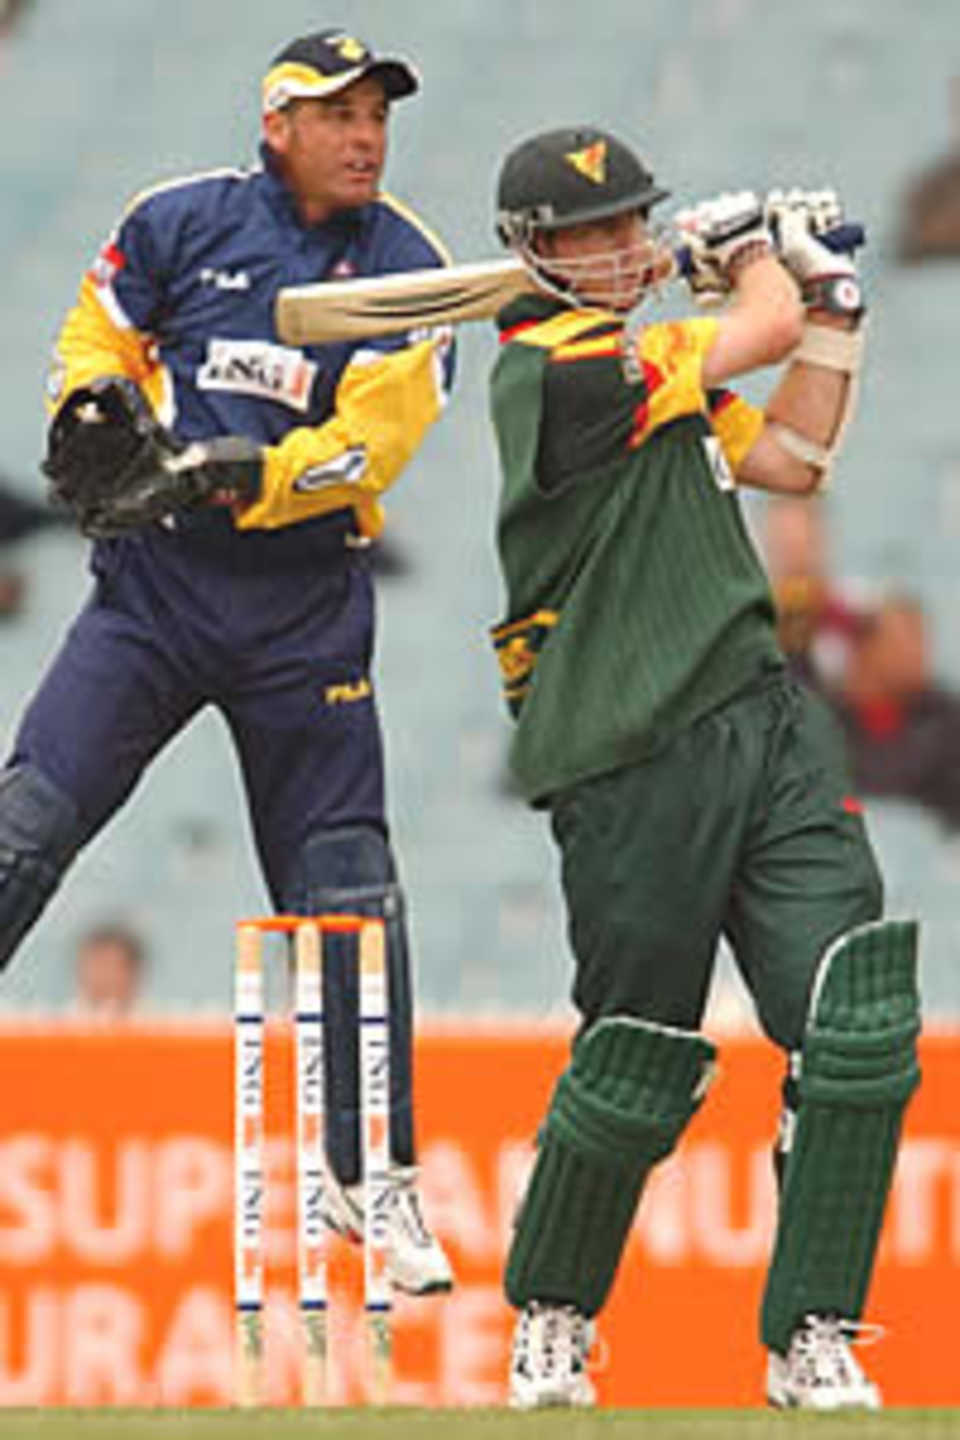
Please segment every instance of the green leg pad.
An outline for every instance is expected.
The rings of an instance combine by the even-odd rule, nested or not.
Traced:
[[[863,1312],[900,1138],[903,1111],[920,1078],[916,1049],[920,1020],[916,956],[917,928],[914,922],[880,922],[845,935],[824,957],[814,988],[807,1031],[800,1057],[798,1114],[793,1144],[787,1159],[773,1256],[762,1307],[761,1333],[765,1345],[784,1354],[795,1325],[807,1313],[834,1314],[856,1321]]]
[[[589,1317],[597,1313],[608,1295],[647,1174],[655,1163],[669,1154],[705,1094],[713,1071],[715,1048],[699,1035],[664,1028],[625,1017],[610,1017],[591,1027],[575,1044],[571,1063],[557,1084],[543,1130],[533,1173],[521,1208],[507,1264],[506,1291],[511,1304],[521,1308],[533,1300],[572,1305]]]

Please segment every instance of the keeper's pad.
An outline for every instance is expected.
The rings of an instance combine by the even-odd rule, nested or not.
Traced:
[[[787,1158],[773,1256],[763,1302],[761,1328],[764,1345],[785,1354],[793,1331],[803,1315],[818,1312],[856,1321],[862,1312],[873,1266],[900,1136],[903,1111],[920,1078],[915,1044],[920,1028],[915,922],[881,921],[858,929],[841,938],[824,956],[817,974],[797,1076],[799,1107],[791,1148]]]
[[[50,898],[78,848],[81,839],[78,815],[72,801],[36,768],[28,764],[17,764],[0,771],[0,967],[5,965]]]
[[[508,1300],[519,1309],[534,1300],[573,1305],[586,1316],[597,1314],[609,1292],[646,1177],[653,1165],[669,1154],[702,1100],[712,1077],[715,1048],[700,1035],[617,1015],[597,1022],[574,1045],[572,1063],[558,1081],[542,1132],[533,1173],[521,1207],[507,1265],[505,1283]]]
[[[298,914],[352,914],[385,919],[390,1067],[390,1156],[397,1165],[407,1167],[416,1163],[412,1089],[412,1044],[413,1008],[404,896],[397,882],[393,857],[385,838],[372,827],[358,826],[318,832],[310,836],[297,859],[282,907]],[[361,1180],[357,936],[330,932],[325,941],[324,990],[325,1040],[326,1142],[329,1163],[340,1184],[351,1185]]]

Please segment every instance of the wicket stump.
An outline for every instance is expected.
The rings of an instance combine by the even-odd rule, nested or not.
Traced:
[[[364,1305],[370,1369],[370,1397],[378,1404],[387,1400],[391,1382],[391,1293],[387,1270],[389,1183],[389,1046],[384,922],[378,918],[333,914],[314,916],[279,915],[241,920],[236,928],[234,1059],[234,1282],[236,1325],[236,1397],[244,1407],[262,1403],[264,1392],[264,1258],[263,1254],[264,1160],[264,1033],[265,1013],[263,935],[277,933],[293,936],[295,967],[295,1057],[297,1265],[304,1403],[311,1406],[329,1403],[331,1363],[328,1328],[327,1229],[323,1217],[322,1193],[326,1180],[324,1092],[324,982],[325,936],[336,933],[357,936],[361,1134],[365,1218],[363,1242]]]

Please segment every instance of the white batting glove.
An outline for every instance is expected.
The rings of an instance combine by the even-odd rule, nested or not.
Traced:
[[[731,286],[722,273],[716,258],[695,229],[695,212],[691,209],[678,212],[673,221],[676,232],[675,252],[681,275],[687,284],[696,303],[701,306],[714,306],[720,304],[730,292]]]
[[[698,295],[708,288],[730,291],[738,263],[751,251],[773,249],[761,202],[752,191],[723,193],[679,213],[674,219],[682,242],[689,246],[693,275],[689,282],[694,294]]]
[[[829,277],[856,277],[856,265],[851,255],[830,250],[818,237],[838,228],[843,222],[843,210],[836,192],[828,189],[806,191],[797,189],[787,191],[771,190],[766,198],[764,211],[777,253],[786,267],[802,287]]]

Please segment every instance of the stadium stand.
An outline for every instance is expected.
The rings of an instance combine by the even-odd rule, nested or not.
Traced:
[[[955,17],[953,0],[927,0],[924,25],[910,24],[897,0],[848,0],[828,6],[770,6],[758,0],[611,0],[598,12],[528,0],[447,0],[443,7],[360,0],[319,14],[314,0],[245,7],[242,25],[230,0],[43,0],[7,38],[0,73],[0,268],[5,334],[0,360],[3,468],[34,476],[43,436],[41,396],[47,349],[84,267],[128,197],[152,181],[254,156],[257,80],[265,60],[292,35],[341,18],[380,46],[410,54],[426,78],[422,98],[395,118],[389,186],[428,215],[460,259],[495,256],[490,197],[499,154],[522,134],[568,118],[592,120],[632,137],[679,199],[730,186],[836,183],[873,237],[865,266],[875,309],[862,406],[836,481],[837,564],[872,582],[898,581],[924,594],[938,639],[938,669],[959,682],[960,442],[953,391],[958,307],[953,266],[899,268],[894,251],[900,199],[910,177],[942,149]],[[381,585],[380,683],[387,725],[396,835],[412,904],[422,1004],[427,1011],[543,1012],[566,967],[557,888],[542,822],[503,793],[506,724],[485,631],[500,606],[491,549],[495,465],[486,417],[485,373],[493,353],[492,331],[480,326],[462,336],[460,385],[452,406],[390,501],[392,531],[411,571]],[[154,766],[134,804],[85,855],[4,982],[2,1004],[45,1009],[63,1002],[63,940],[120,901],[150,940],[160,1008],[220,1009],[228,1002],[231,920],[263,905],[225,733],[217,717],[205,716]],[[919,811],[870,806],[895,910],[918,908],[928,921],[924,963],[927,998],[940,1015],[960,1009],[953,906],[958,855]],[[22,554],[31,571],[31,613],[0,637],[0,740],[9,740],[22,702],[85,587],[83,545],[71,534],[53,530],[29,541]]]

